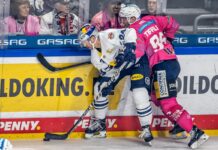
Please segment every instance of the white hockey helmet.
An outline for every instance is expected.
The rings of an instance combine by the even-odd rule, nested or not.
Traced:
[[[137,18],[136,19],[136,21],[140,19],[141,14],[141,10],[140,9],[137,5],[133,4],[126,4],[128,5],[122,4],[121,7],[119,14],[119,17],[126,17],[129,24],[133,24],[130,22],[130,18],[133,17]]]
[[[87,40],[92,36],[98,37],[96,36],[98,36],[98,32],[97,28],[93,25],[89,24],[86,24],[82,26],[79,31],[78,38],[80,40],[80,44],[81,43]]]

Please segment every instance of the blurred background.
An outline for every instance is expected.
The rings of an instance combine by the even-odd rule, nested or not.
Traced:
[[[38,35],[42,34],[51,35],[67,35],[76,34],[83,23],[91,22],[93,17],[101,11],[104,11],[105,9],[109,9],[108,6],[117,3],[118,6],[122,3],[135,3],[141,8],[142,12],[142,16],[147,15],[167,15],[172,16],[179,22],[181,26],[178,33],[188,34],[207,33],[218,33],[218,0],[0,0],[0,25],[1,23],[0,32],[1,35],[6,34],[18,35],[22,34],[27,35]],[[26,21],[27,17],[31,18],[29,22],[35,26],[33,32],[28,26],[28,21]],[[15,31],[9,28],[17,28],[17,30]],[[22,5],[27,5],[22,8],[18,8]],[[25,31],[29,29],[29,32]],[[113,12],[108,12],[109,14]]]

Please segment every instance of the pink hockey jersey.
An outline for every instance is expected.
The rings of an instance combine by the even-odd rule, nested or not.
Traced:
[[[91,24],[95,25],[97,27],[98,31],[101,31],[112,28],[121,28],[120,23],[119,25],[118,17],[114,16],[115,17],[110,17],[108,12],[105,10],[99,12],[92,18],[91,23]]]
[[[136,31],[138,39],[137,38],[136,55],[137,58],[142,56],[146,53],[148,57],[149,61],[149,64],[151,68],[156,64],[160,63],[161,61],[173,59],[177,59],[177,58],[172,45],[167,39],[168,38],[174,39],[173,38],[179,27],[179,24],[176,22],[174,18],[166,16],[146,16],[131,25],[130,24],[130,28],[134,28]]]

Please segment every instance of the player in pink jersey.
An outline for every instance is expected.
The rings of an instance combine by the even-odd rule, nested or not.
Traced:
[[[153,84],[153,89],[151,95],[152,100],[156,105],[160,107],[165,116],[173,123],[178,125],[191,135],[191,139],[188,145],[191,148],[197,148],[201,144],[205,142],[209,137],[201,130],[194,125],[193,124],[192,118],[189,114],[177,101],[176,96],[177,98],[176,80],[180,72],[180,66],[175,53],[173,47],[171,43],[174,38],[174,36],[180,25],[171,17],[165,16],[153,16],[149,15],[139,19],[132,15],[135,11],[139,11],[141,9],[139,7],[133,4],[129,4],[129,5],[121,7],[120,13],[119,13],[121,25],[127,27],[134,28],[136,31],[138,39],[135,51],[136,55],[143,55],[145,52],[148,57],[150,68],[152,72]]]

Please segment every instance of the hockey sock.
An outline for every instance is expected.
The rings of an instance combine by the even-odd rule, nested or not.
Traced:
[[[151,105],[149,101],[149,96],[147,90],[144,88],[135,88],[137,89],[133,89],[133,95],[134,101],[136,105],[137,112],[141,126],[143,126],[150,125],[152,121],[152,109]]]
[[[105,97],[102,97],[98,98],[98,100],[95,100],[94,103],[94,109],[95,107],[94,111],[94,114],[97,119],[105,119],[106,117],[106,115],[108,111],[108,99]]]
[[[183,107],[177,103],[177,101],[175,97],[167,99],[165,99],[160,101],[161,106],[162,110],[166,116],[169,120],[175,123],[176,122],[179,126],[185,130],[185,131],[190,132],[193,126],[192,118],[191,117],[187,111],[183,109]]]
[[[182,128],[189,133],[192,129],[193,127],[193,123],[192,118],[189,113],[185,110],[183,110],[183,112],[180,117],[177,121],[177,124]]]

